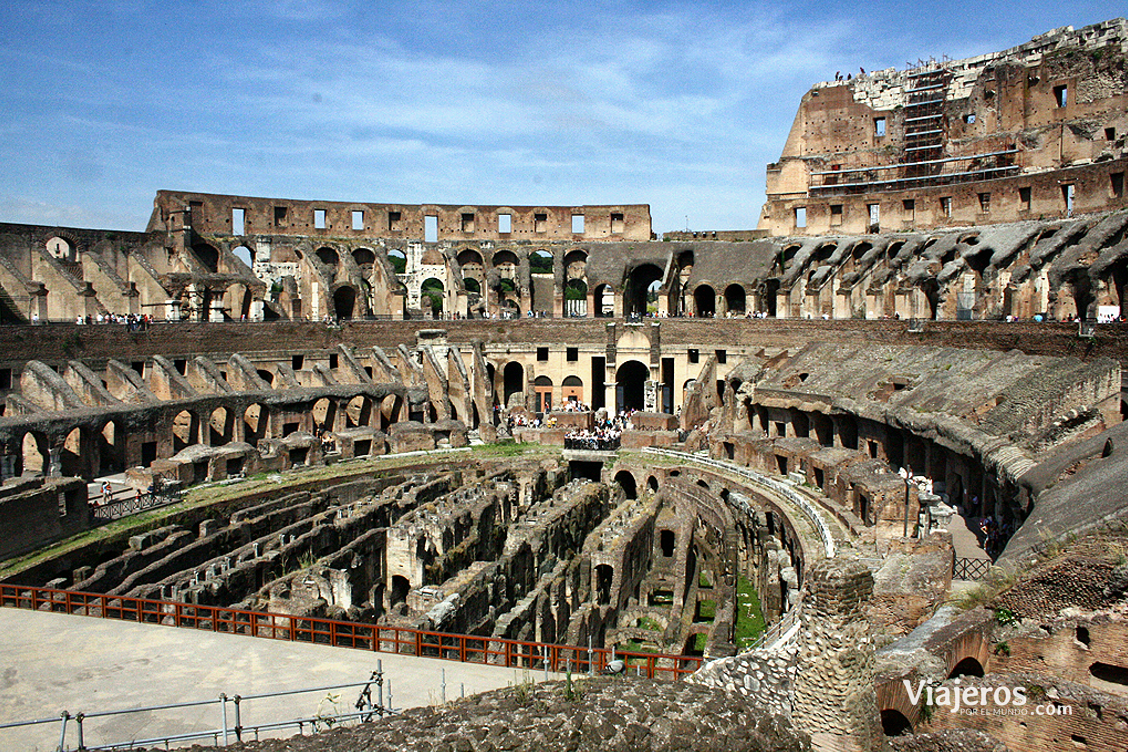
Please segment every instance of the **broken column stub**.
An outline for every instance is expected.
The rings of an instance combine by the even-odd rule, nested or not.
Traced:
[[[874,652],[863,608],[872,595],[874,583],[871,571],[860,562],[830,559],[817,562],[808,572],[799,639],[798,673],[795,685],[793,717],[796,724],[811,734],[815,748],[824,750],[867,751],[881,749],[882,735],[874,684]]]

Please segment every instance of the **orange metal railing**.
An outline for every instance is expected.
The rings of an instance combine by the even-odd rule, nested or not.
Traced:
[[[612,649],[548,644],[483,636],[445,633],[382,625],[358,623],[314,617],[296,616],[167,601],[0,583],[0,606],[80,615],[290,641],[326,644],[331,646],[508,667],[579,673],[603,671],[612,659]],[[624,661],[629,671],[652,678],[679,679],[699,668],[702,657],[615,650],[614,657]]]

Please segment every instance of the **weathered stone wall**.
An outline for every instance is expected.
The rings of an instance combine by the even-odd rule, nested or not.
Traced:
[[[798,670],[797,659],[798,649],[788,647],[777,650],[760,649],[708,662],[688,678],[688,682],[719,688],[745,697],[757,707],[771,714],[791,718],[794,681]]]

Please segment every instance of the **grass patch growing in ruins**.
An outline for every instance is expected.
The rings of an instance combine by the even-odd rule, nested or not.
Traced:
[[[738,651],[748,649],[765,630],[766,625],[757,591],[749,578],[742,576],[738,579],[736,621],[734,639]]]
[[[697,622],[710,622],[715,619],[717,606],[716,601],[705,599],[697,602],[697,610],[694,621]]]

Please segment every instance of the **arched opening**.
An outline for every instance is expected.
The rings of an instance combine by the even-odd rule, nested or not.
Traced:
[[[562,402],[583,403],[583,383],[581,379],[573,374],[564,379],[562,386]]]
[[[654,264],[643,264],[629,272],[624,292],[624,316],[645,316],[648,310],[649,296],[653,291],[655,297],[660,284],[652,289],[652,285],[656,282],[660,282],[662,275],[662,270]]]
[[[652,474],[647,480],[647,487],[650,492],[655,493],[658,491],[659,485],[658,479]]]
[[[612,566],[605,564],[601,564],[596,566],[596,596],[598,605],[608,605],[610,602],[610,597],[614,574]]]
[[[697,287],[694,291],[694,303],[697,317],[712,318],[715,314],[715,291],[711,286],[703,284]]]
[[[265,369],[258,369],[257,374],[263,381],[272,386],[275,378],[274,374],[270,371]]]
[[[172,428],[172,435],[173,453],[176,454],[187,447],[197,443],[198,425],[195,415],[184,409],[174,417]]]
[[[895,709],[886,709],[881,711],[881,720],[883,732],[885,736],[898,736],[910,733],[914,730],[906,715]]]
[[[391,586],[389,594],[389,606],[393,608],[401,603],[405,602],[411,589],[409,579],[400,575],[393,575],[391,582]]]
[[[669,558],[673,556],[675,552],[676,536],[672,530],[665,529],[660,531],[660,545],[663,557]]]
[[[972,657],[966,657],[956,664],[946,678],[951,679],[964,676],[979,677],[984,677],[984,668],[979,661]]]
[[[445,289],[443,283],[436,278],[432,277],[423,281],[420,294],[420,305],[425,310],[430,310],[432,314],[435,318],[439,318],[443,315],[444,307]]]
[[[641,411],[645,409],[645,385],[650,376],[648,367],[638,361],[631,360],[619,367],[616,376],[616,409],[618,413],[627,410],[637,410]]]
[[[355,311],[357,294],[355,288],[345,285],[338,288],[333,295],[333,303],[335,316],[339,320],[347,320],[353,318]]]
[[[534,381],[535,403],[535,411],[540,412],[548,412],[552,410],[553,400],[553,381],[548,377],[543,375],[537,377]]]
[[[361,247],[354,249],[351,253],[353,259],[358,267],[366,276],[370,273],[375,261],[375,253],[370,249]]]
[[[614,292],[612,287],[607,284],[601,284],[596,286],[593,293],[594,317],[612,317],[614,314]]]
[[[62,445],[59,457],[61,475],[68,477],[84,477],[83,464],[82,428],[74,428],[67,435]]]
[[[257,446],[257,442],[268,437],[268,411],[263,405],[253,404],[246,409],[243,416],[244,424],[244,441]]]
[[[213,446],[221,446],[231,442],[233,436],[233,417],[230,411],[224,407],[219,407],[212,412],[209,421],[209,444]]]
[[[345,409],[346,421],[347,427],[366,427],[370,425],[371,420],[372,404],[370,399],[364,395],[357,395],[348,402]]]
[[[513,395],[520,395],[524,393],[525,389],[524,369],[520,363],[514,361],[506,364],[503,370],[503,407],[508,409]]]
[[[42,476],[47,474],[49,463],[49,455],[46,437],[41,434],[29,432],[23,436],[21,444],[21,455],[22,465],[21,474]]]
[[[125,471],[125,455],[124,436],[115,422],[111,421],[106,423],[97,436],[98,450],[97,466],[99,475],[105,475]]]
[[[564,291],[565,307],[565,315],[569,317],[578,318],[587,316],[587,299],[588,287],[586,282],[582,279],[571,279],[565,285]]]
[[[193,246],[193,250],[194,254],[206,271],[213,273],[218,273],[219,251],[211,245],[204,243]]]
[[[243,262],[249,269],[253,269],[255,254],[251,249],[244,245],[240,245],[232,249],[231,254]]]
[[[726,312],[733,315],[744,315],[746,312],[746,294],[743,286],[736,284],[731,284],[726,288],[724,293]]]
[[[335,430],[336,426],[336,404],[328,398],[321,398],[315,402],[311,411],[311,415],[315,427],[329,431]]]
[[[636,482],[633,475],[627,471],[619,471],[615,476],[615,482],[622,488],[627,499],[637,499],[637,494]]]
[[[407,263],[405,253],[397,249],[392,249],[387,251],[387,258],[393,270],[398,275],[406,274],[406,267]]]
[[[317,249],[315,253],[321,263],[335,270],[339,263],[339,255],[335,249],[324,246]]]
[[[69,240],[56,236],[49,239],[46,244],[47,251],[55,258],[62,261],[72,262],[76,260],[75,246]]]

